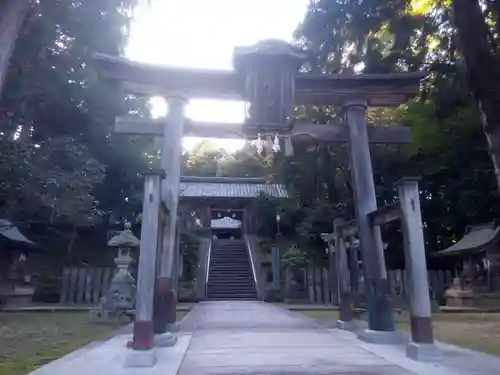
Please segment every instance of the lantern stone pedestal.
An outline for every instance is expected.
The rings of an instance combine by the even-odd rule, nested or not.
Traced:
[[[466,286],[462,287],[461,283],[459,278],[454,278],[452,284],[445,292],[446,305],[456,307],[473,307],[472,300],[474,295],[474,291]]]
[[[460,278],[455,278],[452,284],[445,292],[446,306],[455,308],[474,309],[496,309],[500,307],[500,296],[499,294],[476,289],[475,290],[472,286],[464,285],[462,287]]]
[[[11,286],[6,286],[0,287],[0,298],[3,302],[2,309],[17,308],[31,305],[31,301],[35,291],[34,287],[28,284],[24,285],[19,284],[15,284]]]
[[[135,300],[135,281],[129,271],[129,266],[132,261],[130,254],[131,250],[140,246],[140,241],[134,235],[130,229],[131,227],[130,223],[125,223],[125,230],[108,241],[108,246],[118,249],[118,255],[114,260],[117,267],[117,271],[111,281],[108,292],[105,296],[101,298],[99,309],[91,312],[92,316],[101,322],[130,321],[135,314],[134,310]]]

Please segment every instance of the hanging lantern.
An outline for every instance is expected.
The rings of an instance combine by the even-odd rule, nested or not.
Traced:
[[[288,129],[292,126],[291,120],[295,101],[295,76],[307,57],[302,51],[282,40],[264,40],[252,46],[235,48],[233,59],[233,65],[240,83],[244,100],[250,103],[245,123],[245,127],[248,133],[281,131]]]

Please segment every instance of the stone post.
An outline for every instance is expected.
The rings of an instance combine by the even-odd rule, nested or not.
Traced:
[[[407,347],[407,356],[415,360],[428,361],[434,361],[442,358],[439,350],[434,344],[432,317],[424,239],[419,196],[418,179],[412,178],[406,178],[399,181],[397,185],[402,215],[401,220],[403,233],[405,256],[406,269],[410,277],[411,332],[411,340]]]
[[[328,248],[328,264],[329,282],[331,298],[332,304],[338,305],[340,301],[339,299],[337,271],[336,267],[335,248],[334,243],[335,237],[335,233],[323,233],[322,236],[323,241],[327,244]]]
[[[136,314],[133,331],[133,337],[131,345],[131,349],[127,354],[125,365],[128,367],[148,367],[153,366],[156,362],[156,355],[154,350],[153,307],[156,264],[157,248],[159,231],[158,222],[160,211],[160,198],[161,180],[164,175],[164,171],[153,171],[145,173],[145,181],[142,218],[140,248],[138,270],[138,275],[136,299]]]
[[[342,226],[346,223],[341,219],[335,219],[334,222],[335,246],[335,257],[337,269],[339,291],[340,303],[340,318],[337,322],[337,326],[342,329],[353,329],[352,299],[350,288],[350,279],[348,265],[347,252],[345,240],[342,234]]]
[[[280,261],[280,253],[278,245],[279,237],[279,235],[276,241],[276,243],[272,249],[272,280],[273,290],[277,292],[279,292],[281,287],[280,282],[280,270],[281,266]]]
[[[377,206],[367,130],[366,109],[367,105],[365,100],[351,100],[344,103],[343,107],[345,119],[349,132],[349,145],[351,170],[354,189],[354,197],[359,236],[368,297],[369,328],[359,337],[368,341],[387,342],[392,342],[394,337],[395,324],[388,296],[388,284],[381,236],[379,227],[372,227],[368,214],[376,210]]]
[[[157,280],[157,287],[155,310],[155,331],[159,336],[157,340],[157,346],[169,346],[173,344],[172,337],[164,334],[168,331],[175,331],[177,327],[176,318],[176,308],[177,296],[176,289],[177,283],[175,279],[178,275],[177,264],[176,232],[177,228],[181,162],[183,129],[185,120],[185,110],[186,100],[181,97],[171,97],[167,99],[168,112],[165,124],[161,161],[161,167],[166,173],[166,179],[162,187],[162,200],[167,203],[169,212],[166,226],[163,230],[161,241],[162,245],[159,276]]]
[[[351,290],[353,301],[359,302],[359,246],[358,240],[352,239],[350,247],[348,253],[348,259],[350,274]]]

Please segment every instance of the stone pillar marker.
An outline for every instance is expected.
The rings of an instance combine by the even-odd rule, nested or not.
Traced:
[[[354,191],[356,216],[368,297],[369,328],[359,337],[368,341],[392,341],[391,333],[394,337],[395,325],[387,293],[388,288],[382,240],[379,227],[372,229],[368,214],[376,210],[377,206],[368,138],[366,113],[367,103],[364,99],[348,100],[343,104],[344,116],[349,132],[349,148],[351,169]]]
[[[407,346],[407,356],[413,359],[421,361],[436,361],[441,359],[441,352],[434,344],[432,321],[432,315],[430,299],[425,248],[422,225],[421,211],[419,197],[418,178],[403,178],[397,184],[398,192],[402,214],[401,218],[404,242],[406,269],[410,276],[411,320],[411,340]]]
[[[350,244],[348,255],[348,261],[350,273],[351,293],[353,300],[356,299],[357,303],[359,300],[359,240],[352,238]]]
[[[162,200],[167,203],[169,213],[166,227],[163,231],[161,241],[162,246],[159,267],[159,273],[156,284],[155,317],[155,332],[158,336],[155,343],[159,346],[172,346],[177,339],[166,333],[177,330],[176,313],[177,294],[176,290],[177,264],[178,257],[176,253],[178,249],[176,245],[178,216],[178,209],[182,147],[182,140],[184,128],[186,99],[180,96],[167,97],[168,112],[165,122],[161,160],[161,167],[166,173],[166,179],[162,187]]]
[[[156,262],[158,244],[160,205],[160,198],[161,180],[165,175],[163,171],[151,171],[145,173],[145,180],[141,232],[140,249],[138,267],[138,275],[136,301],[136,314],[133,331],[133,336],[131,347],[128,351],[125,363],[125,367],[152,367],[156,362],[156,354],[154,348],[153,309]]]
[[[339,304],[338,280],[335,253],[335,248],[334,243],[335,237],[335,233],[322,233],[321,237],[328,247],[328,262],[329,282],[331,297],[332,304]]]
[[[340,303],[340,318],[337,322],[337,326],[342,329],[353,329],[352,299],[351,294],[350,276],[349,274],[346,244],[342,234],[342,225],[345,224],[344,219],[335,219],[334,222],[335,244],[335,261],[337,268]]]
[[[272,280],[273,290],[279,292],[281,288],[280,281],[281,278],[280,273],[281,269],[280,258],[280,253],[278,245],[279,237],[278,237],[276,241],[276,243],[272,248]]]

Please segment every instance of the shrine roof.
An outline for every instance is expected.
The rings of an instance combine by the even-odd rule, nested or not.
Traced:
[[[287,198],[288,194],[284,186],[280,184],[267,184],[263,178],[242,178],[220,177],[181,177],[180,188],[180,196],[184,198],[255,198],[262,194],[277,198]]]
[[[19,230],[10,220],[6,219],[0,219],[0,235],[6,239],[22,245],[26,246],[30,248],[38,248],[38,245],[33,242],[23,235]]]
[[[437,257],[465,255],[469,254],[480,253],[488,250],[491,246],[496,244],[500,239],[500,227],[495,227],[495,222],[485,224],[472,226],[467,227],[464,236],[457,242],[448,248],[435,253],[431,256]]]

